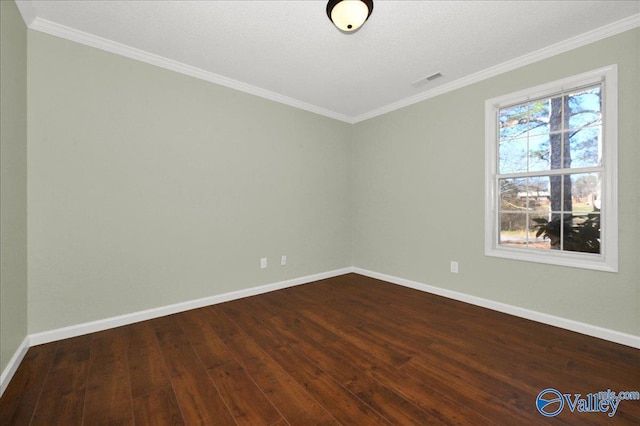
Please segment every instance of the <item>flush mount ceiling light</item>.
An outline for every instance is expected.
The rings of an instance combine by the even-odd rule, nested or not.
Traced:
[[[329,18],[339,30],[346,32],[351,32],[356,30],[361,27],[371,14],[373,7],[373,0],[330,0],[327,5],[326,11]]]

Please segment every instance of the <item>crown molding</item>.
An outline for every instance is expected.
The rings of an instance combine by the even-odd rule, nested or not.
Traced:
[[[26,25],[26,26],[30,28],[33,22],[37,16],[36,12],[32,4],[31,0],[16,0],[15,2],[22,17]]]
[[[352,118],[352,122],[356,123],[388,113],[467,86],[557,55],[624,32],[640,26],[640,13],[624,19],[554,44],[514,59],[483,70],[435,88],[373,110]]]
[[[139,49],[46,20],[38,17],[30,0],[15,0],[20,12],[28,28],[153,65],[196,78],[303,110],[351,124],[358,123],[482,81],[496,76],[615,35],[635,28],[640,27],[640,14],[636,14],[624,19],[554,44],[514,59],[480,71],[435,88],[355,116],[350,116],[248,84]]]
[[[351,118],[345,115],[308,103],[248,84],[189,65],[152,53],[88,33],[47,20],[36,17],[27,25],[30,29],[65,39],[159,67],[216,84],[303,110],[307,111],[345,122],[351,122]],[[25,15],[29,16],[28,9]],[[20,3],[29,3],[24,1]]]

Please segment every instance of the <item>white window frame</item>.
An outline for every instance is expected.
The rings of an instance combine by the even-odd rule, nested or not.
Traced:
[[[490,99],[485,102],[485,255],[496,257],[572,267],[614,272],[618,272],[618,229],[617,192],[617,130],[618,126],[617,109],[618,101],[617,64],[606,67],[513,93]],[[513,247],[498,244],[499,222],[498,177],[498,111],[504,107],[525,102],[596,83],[602,83],[603,145],[603,184],[601,190],[601,254],[549,250],[541,250]]]

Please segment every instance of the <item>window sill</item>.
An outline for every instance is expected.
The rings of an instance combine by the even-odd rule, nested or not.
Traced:
[[[503,247],[485,247],[485,256],[495,257],[560,266],[594,270],[618,273],[618,267],[617,262],[608,261],[602,255],[584,253],[576,254],[565,252],[559,252],[555,250],[537,250]]]

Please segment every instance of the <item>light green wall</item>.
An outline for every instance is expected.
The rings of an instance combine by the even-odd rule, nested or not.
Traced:
[[[27,110],[27,88],[26,83],[27,61],[27,30],[14,2],[0,1],[0,195],[0,372],[4,371],[8,363],[27,334],[27,126],[26,122]]]
[[[350,266],[350,222],[348,173],[350,164],[349,125],[340,122],[38,32],[29,31],[29,151],[29,333],[34,333]],[[259,258],[268,256],[269,268],[260,270]],[[288,255],[288,266],[279,266],[280,255]]]
[[[353,263],[358,267],[623,332],[640,335],[640,127],[640,30],[635,29],[596,43],[583,47],[356,125],[353,136],[352,158],[353,226]],[[607,273],[484,257],[484,103],[487,99],[611,64],[619,65],[619,273]],[[456,275],[449,272],[450,260],[460,261],[460,273]]]

